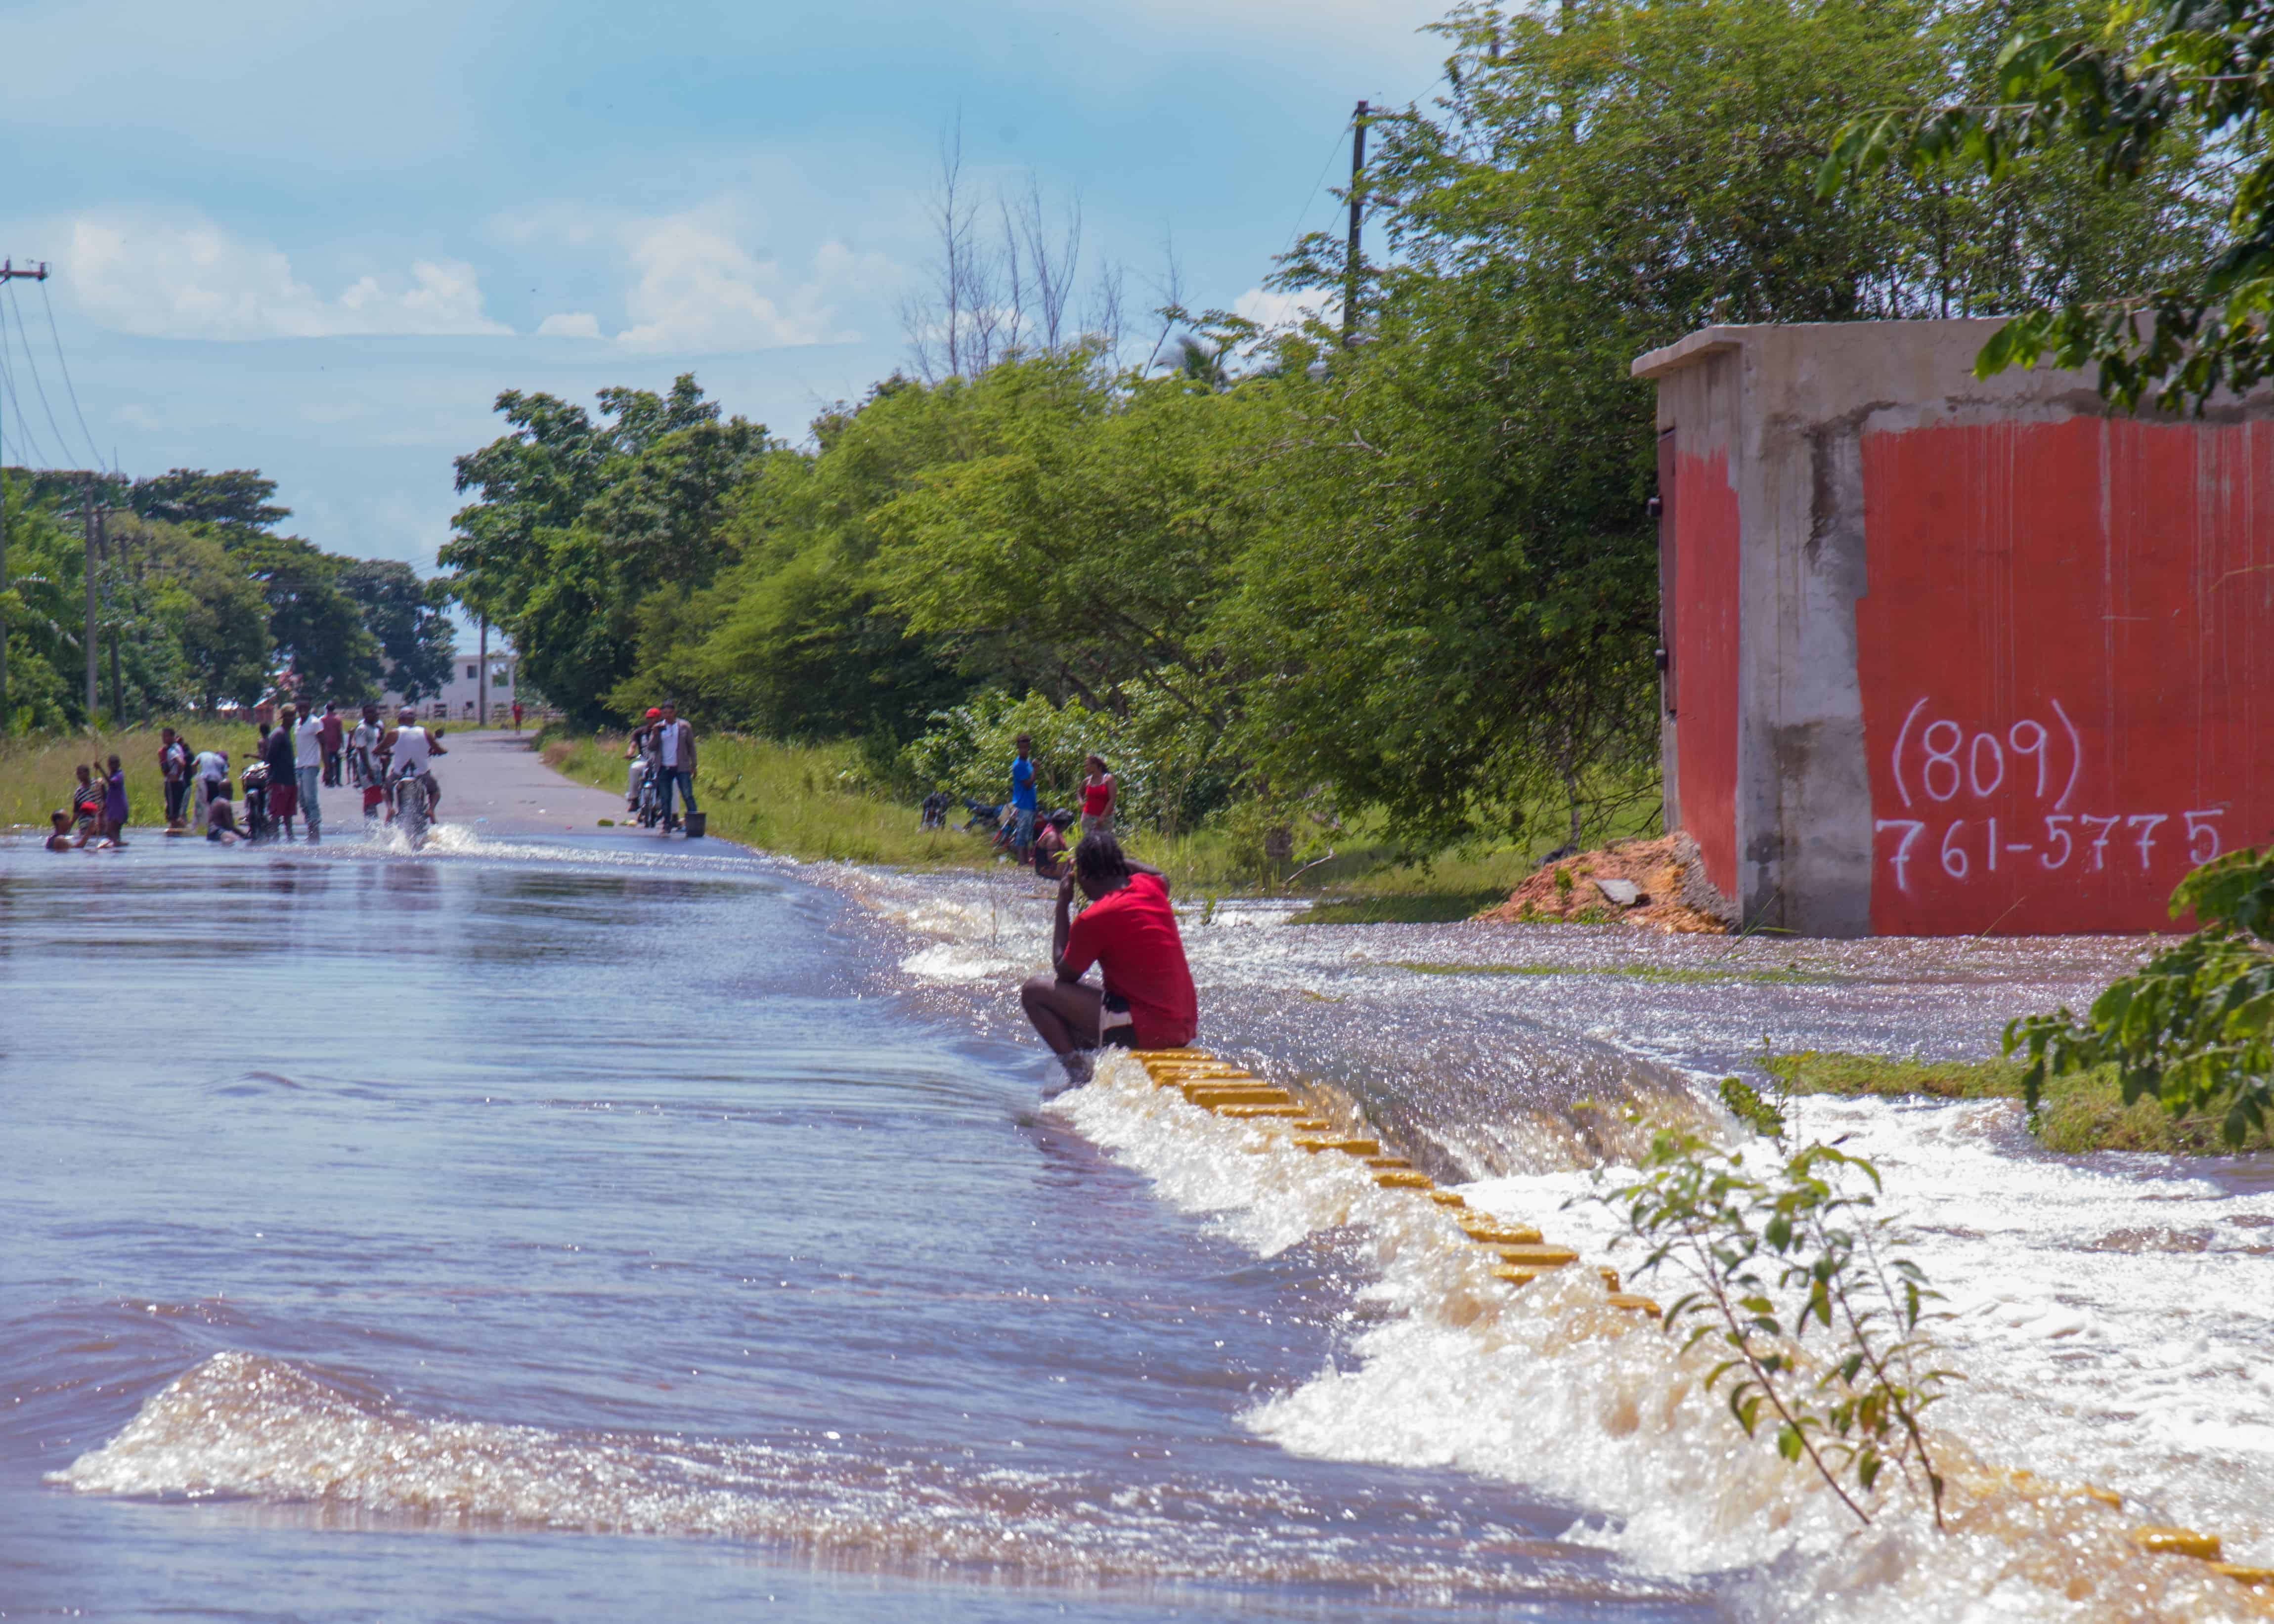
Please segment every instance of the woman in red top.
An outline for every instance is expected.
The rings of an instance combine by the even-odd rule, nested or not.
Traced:
[[[1111,833],[1086,834],[1074,852],[1073,870],[1059,886],[1053,934],[1054,975],[1031,977],[1021,989],[1021,1001],[1029,1019],[1075,1081],[1087,1080],[1092,1051],[1109,1042],[1141,1049],[1178,1048],[1192,1042],[1197,1029],[1197,997],[1170,901],[1168,878],[1157,868],[1126,858]],[[1077,921],[1069,917],[1070,903],[1077,884],[1091,902]],[[1103,989],[1085,985],[1081,978],[1094,962],[1101,968]]]
[[[1082,827],[1084,834],[1111,832],[1118,785],[1102,756],[1092,754],[1086,758],[1087,775],[1083,783]]]

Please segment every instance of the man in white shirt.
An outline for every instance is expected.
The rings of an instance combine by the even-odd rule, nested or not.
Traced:
[[[208,825],[208,808],[215,800],[227,801],[230,798],[230,766],[227,753],[216,750],[207,750],[199,753],[193,763],[195,817],[194,826],[203,828]]]
[[[692,726],[677,717],[674,703],[661,705],[661,718],[654,724],[651,747],[659,761],[659,781],[663,827],[666,832],[678,826],[673,809],[674,788],[677,787],[689,813],[697,809],[692,790],[692,780],[697,763]]]
[[[321,718],[311,710],[296,724],[294,731],[295,763],[300,810],[305,819],[309,838],[313,841],[320,837],[321,816],[317,797],[322,777],[323,747]]]
[[[345,759],[347,782],[363,792],[363,812],[367,821],[377,817],[385,801],[378,751],[383,733],[378,706],[367,703],[362,707],[360,722],[349,733]]]

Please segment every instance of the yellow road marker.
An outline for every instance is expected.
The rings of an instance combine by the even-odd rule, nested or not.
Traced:
[[[2136,1545],[2150,1553],[2180,1555],[2216,1561],[2221,1554],[2221,1540],[2219,1536],[2177,1527],[2145,1526],[2131,1530],[2130,1538]]]

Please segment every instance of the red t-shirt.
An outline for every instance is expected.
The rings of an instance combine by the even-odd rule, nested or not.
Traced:
[[[1071,925],[1063,969],[1078,976],[1094,963],[1101,966],[1106,989],[1128,1001],[1137,1046],[1147,1049],[1178,1048],[1191,1042],[1197,1031],[1197,998],[1165,886],[1156,876],[1134,873],[1125,888],[1091,904]]]

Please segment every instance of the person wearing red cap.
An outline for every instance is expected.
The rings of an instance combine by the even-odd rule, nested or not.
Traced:
[[[627,812],[635,814],[638,811],[641,786],[651,762],[654,733],[662,718],[661,709],[651,707],[646,710],[641,722],[629,735],[627,750]]]

